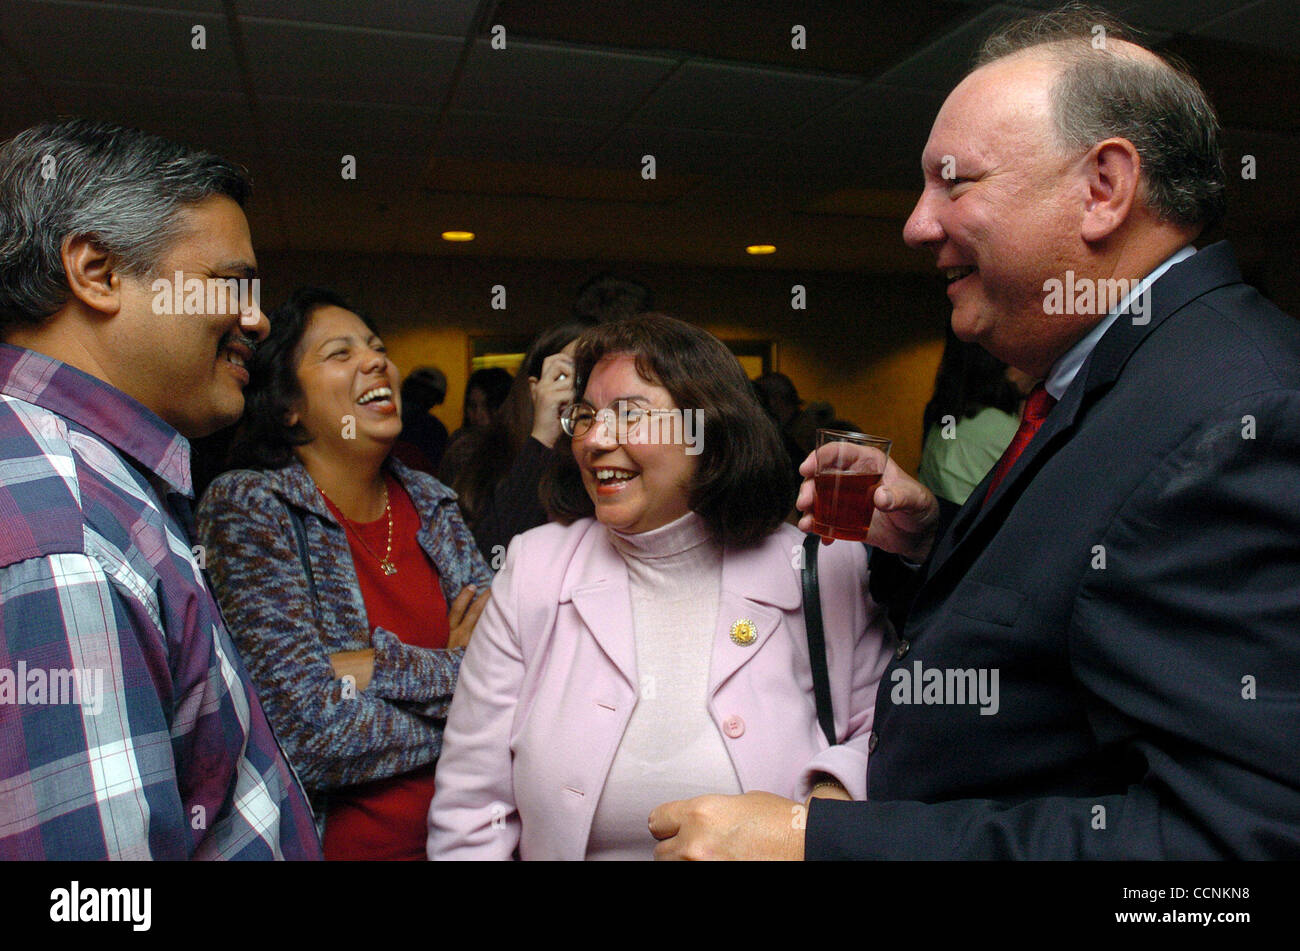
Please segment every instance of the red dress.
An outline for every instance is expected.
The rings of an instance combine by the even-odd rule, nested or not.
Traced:
[[[385,574],[379,563],[387,548],[388,522],[386,515],[371,523],[347,521],[329,499],[325,500],[332,514],[345,528],[370,628],[382,627],[407,644],[427,648],[446,648],[449,635],[447,608],[436,568],[417,541],[420,519],[409,496],[393,476],[385,474],[393,520],[391,561],[398,569],[394,575]],[[426,818],[432,796],[435,762],[412,772],[335,791],[331,795],[323,846],[326,860],[425,860]]]

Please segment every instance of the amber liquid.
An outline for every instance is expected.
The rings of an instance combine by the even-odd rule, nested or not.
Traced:
[[[873,498],[875,489],[881,480],[881,474],[829,471],[816,474],[814,481],[815,488],[813,532],[821,536],[851,541],[866,541],[868,529],[874,510]]]

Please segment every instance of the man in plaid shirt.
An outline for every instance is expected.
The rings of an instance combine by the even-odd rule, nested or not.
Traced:
[[[321,856],[309,808],[296,778],[280,751],[202,575],[203,551],[192,547],[189,441],[235,421],[243,410],[244,362],[268,328],[254,295],[255,261],[242,208],[249,186],[243,171],[218,157],[139,132],[81,119],[28,129],[0,147],[0,765],[0,859],[313,859]]]

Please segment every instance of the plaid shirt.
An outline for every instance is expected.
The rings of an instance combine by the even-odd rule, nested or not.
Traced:
[[[0,859],[305,859],[321,857],[310,811],[300,787],[279,748],[190,547],[190,452],[188,442],[148,409],[105,383],[37,353],[0,343]]]

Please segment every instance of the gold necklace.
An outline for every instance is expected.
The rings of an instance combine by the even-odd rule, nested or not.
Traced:
[[[353,531],[355,536],[367,553],[377,559],[385,575],[393,575],[397,572],[397,568],[391,560],[393,533],[393,519],[386,481],[384,486],[385,498],[385,514],[387,518],[387,545],[384,557],[380,557],[370,548],[359,530],[354,527]],[[354,525],[358,524],[343,514],[341,509],[335,506],[347,525]],[[327,501],[331,501],[323,490],[318,485],[318,490]]]

